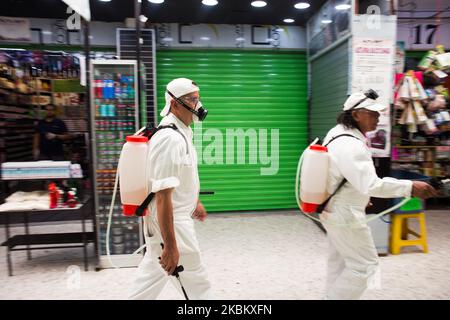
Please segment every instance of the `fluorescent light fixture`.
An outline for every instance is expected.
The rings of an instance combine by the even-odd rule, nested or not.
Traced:
[[[285,23],[292,23],[296,21],[293,19],[288,18],[283,20]]]
[[[300,2],[296,4],[293,6],[297,9],[306,9],[310,7],[310,4],[305,2]]]
[[[156,4],[160,4],[164,2],[164,0],[147,0],[150,2]]]
[[[102,2],[110,2],[112,0],[99,0]]]
[[[351,8],[351,5],[349,4],[338,4],[340,5],[336,5],[335,8],[337,10],[341,10],[339,11],[346,10],[347,10]]]
[[[173,38],[169,37],[166,37],[162,38],[162,41],[167,42],[172,42],[173,40]]]
[[[200,37],[200,40],[207,41],[211,39],[208,37]]]
[[[235,39],[237,40],[235,41],[245,41],[245,38],[241,37],[239,37]]]
[[[325,24],[329,24],[332,23],[332,20],[325,18],[321,20],[321,23]]]
[[[264,1],[253,1],[251,4],[252,6],[257,7],[263,7],[267,5],[268,4]]]
[[[214,6],[218,4],[218,1],[216,0],[202,0],[202,4],[209,6]]]

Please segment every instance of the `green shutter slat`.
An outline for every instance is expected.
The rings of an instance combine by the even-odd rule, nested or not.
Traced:
[[[311,138],[317,137],[324,138],[327,132],[336,125],[336,118],[341,110],[347,96],[349,63],[348,52],[348,41],[344,43],[316,59],[311,62],[311,99],[310,126]]]
[[[203,137],[203,153],[210,142],[205,140],[204,134],[210,129],[219,129],[223,137],[223,164],[206,164],[199,161],[199,176],[202,190],[214,190],[215,194],[200,197],[209,212],[244,210],[260,210],[296,208],[294,189],[296,168],[300,153],[306,146],[308,137],[307,104],[307,61],[305,52],[291,51],[276,52],[272,51],[196,50],[157,50],[157,81],[158,111],[165,105],[164,92],[166,84],[173,79],[179,77],[191,78],[199,84],[202,102],[209,110],[209,115],[202,125]],[[268,147],[267,152],[270,158],[271,150],[271,129],[277,129],[279,133],[279,153],[278,174],[269,176],[261,176],[261,169],[272,165],[262,163],[257,154],[256,158],[250,157],[248,137],[246,137],[244,164],[237,164],[238,148],[234,146],[234,164],[226,164],[226,130],[244,129],[255,129],[257,134],[259,129],[267,129]],[[198,132],[194,130],[195,139],[199,138]]]

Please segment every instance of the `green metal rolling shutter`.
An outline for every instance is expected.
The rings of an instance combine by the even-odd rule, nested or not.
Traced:
[[[297,51],[293,52],[216,50],[187,50],[170,51],[157,51],[157,78],[158,110],[164,106],[164,92],[166,84],[174,78],[183,77],[191,78],[198,83],[203,104],[208,108],[209,112],[207,119],[202,125],[203,134],[209,133],[211,129],[218,129],[223,136],[223,153],[224,163],[199,164],[201,190],[213,190],[216,194],[202,196],[202,201],[210,212],[291,208],[296,208],[294,189],[296,167],[300,151],[307,146],[307,76],[306,53]],[[271,156],[271,137],[277,129],[279,133],[279,169],[275,175],[261,175],[260,168],[272,166],[262,164],[260,152],[254,153],[246,139],[245,146],[245,161],[239,164],[237,160],[238,151],[235,142],[233,162],[226,146],[226,131],[240,128],[254,138],[252,132],[259,136],[266,129],[268,143],[267,154]],[[198,154],[209,154],[212,143],[220,140],[206,140],[203,135],[202,150]],[[194,129],[195,139],[200,137]],[[258,149],[262,140],[258,139]]]
[[[342,109],[342,106],[346,99],[348,91],[349,63],[349,55],[348,40],[330,51],[329,51],[311,62],[311,94],[310,127],[311,139],[317,137],[324,138],[327,132],[336,125],[336,118],[338,114]]]

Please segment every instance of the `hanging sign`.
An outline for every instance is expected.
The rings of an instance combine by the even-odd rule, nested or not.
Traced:
[[[376,130],[367,134],[369,140],[372,153],[374,157],[389,157],[390,153],[390,100],[392,93],[392,79],[395,50],[395,43],[391,40],[372,39],[362,38],[353,38],[352,81],[352,93],[364,91],[371,89],[375,90],[379,95],[378,102],[388,107],[385,111],[381,113],[378,126]]]

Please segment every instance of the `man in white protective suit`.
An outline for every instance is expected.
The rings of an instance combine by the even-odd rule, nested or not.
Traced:
[[[146,253],[138,269],[138,274],[130,295],[130,299],[156,299],[170,279],[182,295],[181,283],[190,300],[203,299],[213,299],[211,288],[205,268],[203,264],[195,231],[193,218],[204,221],[207,214],[199,199],[199,182],[196,151],[192,142],[193,132],[189,125],[196,121],[203,121],[208,111],[203,108],[199,98],[199,88],[192,80],[184,78],[177,78],[168,83],[166,94],[166,104],[160,115],[164,117],[158,126],[176,125],[176,130],[169,128],[158,130],[150,140],[147,171],[150,187],[155,196],[148,207],[150,214],[144,217],[144,232],[147,249]],[[181,265],[185,270],[179,273],[179,281],[172,275],[176,267]]]
[[[406,197],[412,196],[424,199],[436,195],[436,190],[427,183],[420,181],[400,180],[392,178],[379,178],[376,173],[370,150],[367,144],[365,133],[376,129],[380,114],[386,107],[376,102],[377,95],[372,89],[365,93],[354,93],[345,101],[343,111],[337,118],[338,124],[327,133],[324,142],[330,155],[330,164],[327,191],[330,195],[341,186],[337,193],[331,198],[320,215],[321,220],[326,230],[329,244],[329,251],[327,271],[327,288],[326,299],[360,299],[377,271],[379,265],[377,251],[372,236],[370,228],[367,224],[365,210],[369,203],[371,197],[387,198]]]

